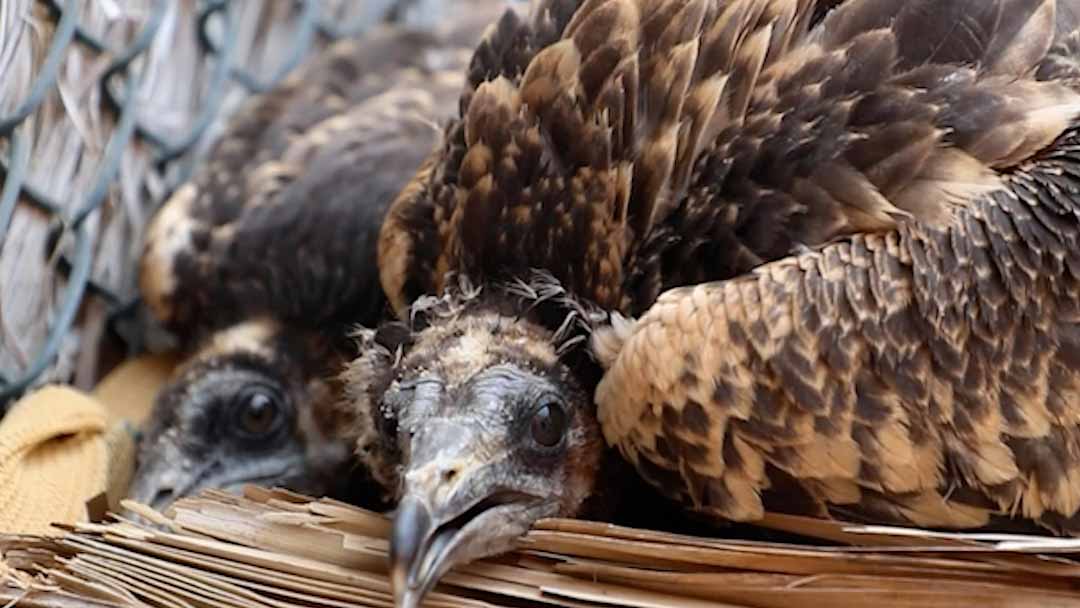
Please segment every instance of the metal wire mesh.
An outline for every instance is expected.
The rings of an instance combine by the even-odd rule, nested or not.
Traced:
[[[133,271],[143,224],[169,189],[184,180],[231,106],[248,94],[269,89],[314,50],[342,36],[355,36],[401,6],[394,0],[263,2],[148,0],[119,3],[114,0],[3,0],[0,4],[0,350],[0,412],[27,389],[43,381],[69,381],[80,373],[87,352],[107,321],[132,310],[137,298]]]

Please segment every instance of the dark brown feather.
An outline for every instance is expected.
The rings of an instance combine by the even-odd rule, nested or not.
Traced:
[[[1049,411],[1068,408],[1053,389],[1074,393],[1065,309],[1074,303],[1075,237],[1073,125],[1080,110],[1080,97],[1071,78],[1076,40],[1060,24],[1055,0],[847,0],[821,18],[817,3],[800,0],[540,0],[529,19],[505,16],[476,50],[458,112],[439,148],[392,207],[379,238],[380,279],[395,311],[403,320],[419,297],[446,292],[452,271],[488,288],[543,268],[576,297],[605,310],[645,316],[640,321],[597,334],[596,351],[609,369],[596,394],[603,433],[648,480],[672,496],[716,516],[744,520],[763,514],[762,492],[798,485],[800,503],[927,525],[963,527],[985,524],[994,513],[1073,517],[1072,487],[1055,480],[1033,494],[1026,463],[1069,449]],[[451,358],[439,346],[454,343],[447,324],[417,337],[440,364]],[[398,373],[387,354],[374,376]],[[1038,406],[1013,387],[1038,387]],[[380,395],[367,392],[357,402],[375,408]],[[1059,480],[1054,467],[1041,466],[1039,476]],[[1046,443],[1012,447],[1013,439]]]
[[[1032,519],[1057,532],[1080,533],[1080,427],[1072,403],[1080,384],[1076,371],[1080,266],[1076,262],[1080,184],[1080,132],[1069,67],[1078,57],[1068,43],[1074,37],[1045,17],[1046,3],[846,2],[823,20],[821,39],[860,38],[859,30],[893,23],[902,40],[910,28],[912,45],[899,45],[896,65],[912,67],[878,85],[881,92],[913,85],[939,109],[927,113],[915,103],[879,97],[861,112],[882,126],[867,141],[850,147],[847,156],[892,201],[904,158],[921,159],[919,127],[951,128],[937,139],[994,173],[1002,186],[953,198],[944,216],[918,211],[889,230],[862,231],[821,248],[759,267],[739,278],[667,291],[635,325],[623,324],[597,334],[596,347],[611,366],[596,393],[605,437],[672,496],[719,517],[752,520],[768,508],[785,510],[784,494],[774,490],[795,485],[818,504],[810,512],[935,527],[979,527],[1011,517]],[[687,436],[691,428],[708,428],[707,459],[659,449]],[[959,38],[937,30],[947,13],[964,25]],[[705,410],[709,423],[688,425],[681,413]],[[1012,90],[1028,100],[1013,107]],[[933,45],[916,44],[917,32]],[[914,110],[908,122],[895,119]]]
[[[384,288],[398,314],[421,293],[439,293],[446,270],[462,271],[478,281],[515,275],[530,267],[546,268],[574,292],[608,308],[639,313],[668,287],[734,276],[802,245],[818,245],[850,233],[893,229],[904,216],[939,224],[973,197],[1001,187],[1000,174],[1047,145],[1063,129],[1078,97],[1062,84],[1014,76],[1035,71],[1054,38],[1053,3],[998,3],[970,14],[971,41],[942,35],[941,60],[917,45],[920,22],[934,22],[963,6],[861,0],[842,3],[808,33],[815,4],[797,0],[745,0],[731,3],[587,1],[574,13],[567,3],[540,2],[530,20],[506,16],[475,53],[459,119],[449,127],[445,142],[389,214],[379,253]]]
[[[385,210],[439,139],[440,124],[461,88],[461,72],[468,58],[468,48],[448,45],[449,40],[478,38],[483,25],[472,23],[434,34],[388,27],[373,31],[361,41],[342,41],[301,67],[278,88],[252,99],[239,109],[203,167],[161,207],[148,229],[140,276],[142,295],[157,318],[186,338],[261,314],[311,327],[350,321],[375,322],[385,309],[374,261],[377,235]]]

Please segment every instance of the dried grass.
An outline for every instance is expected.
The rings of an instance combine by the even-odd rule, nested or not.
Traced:
[[[807,545],[691,537],[574,520],[548,520],[540,523],[511,555],[479,562],[452,572],[428,599],[432,607],[520,606],[623,606],[640,608],[714,606],[773,608],[802,605],[846,608],[983,606],[1035,607],[1080,606],[1080,564],[1057,553],[1080,551],[1080,541],[1007,535],[941,534],[923,530],[859,526],[772,514],[762,525],[817,540]],[[213,491],[177,503],[166,516],[140,508],[162,531],[128,521],[80,525],[60,539],[11,538],[0,541],[7,563],[22,572],[22,589],[61,591],[86,599],[121,606],[225,606],[248,607],[325,606],[392,606],[385,566],[389,523],[383,516],[326,499],[314,500],[281,491],[250,487],[244,498]],[[25,584],[29,573],[36,575],[30,588]]]

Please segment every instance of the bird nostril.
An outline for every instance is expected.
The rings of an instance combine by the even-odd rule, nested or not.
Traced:
[[[174,500],[175,490],[171,487],[164,487],[157,490],[152,497],[148,506],[156,510],[160,510],[169,505]]]
[[[443,482],[448,483],[455,479],[459,472],[458,468],[454,467],[443,470]]]

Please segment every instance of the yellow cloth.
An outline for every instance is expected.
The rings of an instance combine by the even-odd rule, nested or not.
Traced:
[[[169,377],[172,367],[170,358],[146,357],[125,363],[101,383],[93,396],[64,386],[46,386],[25,396],[13,406],[0,422],[0,533],[29,534],[56,534],[60,532],[52,523],[73,524],[88,519],[86,502],[106,492],[110,508],[115,510],[125,493],[133,472],[135,455],[135,424],[142,422],[149,411],[158,387]]]
[[[107,485],[108,454],[104,437],[106,418],[104,410],[96,401],[77,391],[57,386],[47,386],[21,399],[0,422],[0,532],[43,534],[57,532],[50,524],[54,522],[73,523],[86,518],[85,503]]]

